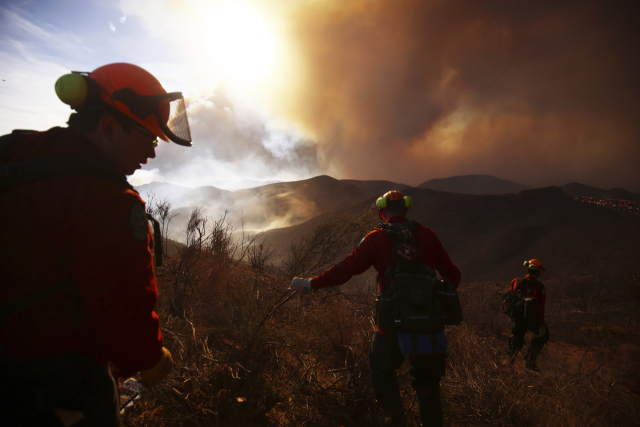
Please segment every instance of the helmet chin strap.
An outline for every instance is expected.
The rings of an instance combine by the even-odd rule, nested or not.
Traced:
[[[381,209],[379,209],[379,217],[382,221],[386,221],[386,219],[383,213],[383,210]]]

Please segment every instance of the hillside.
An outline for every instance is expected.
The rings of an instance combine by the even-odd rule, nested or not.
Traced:
[[[541,189],[526,190],[516,194],[476,196],[443,192],[426,189],[410,189],[415,202],[408,217],[434,229],[456,265],[460,268],[464,281],[476,281],[489,280],[506,281],[522,273],[521,265],[525,259],[540,258],[547,268],[547,277],[554,278],[607,271],[638,271],[637,255],[640,244],[640,216],[615,211],[576,202],[559,187],[549,187]],[[273,242],[276,253],[284,252],[293,241],[312,231],[324,218],[314,218],[309,221],[293,227],[268,231],[265,235],[267,241]],[[375,198],[353,205],[344,211],[354,213],[361,211],[374,202]]]
[[[455,176],[447,178],[440,178],[427,181],[419,185],[418,188],[422,188],[455,193],[482,195],[517,193],[523,190],[532,188],[532,187],[512,181],[502,179],[488,175],[465,175],[463,176]]]
[[[572,183],[566,184],[560,187],[568,194],[573,197],[593,197],[597,200],[609,198],[633,201],[640,201],[640,194],[630,192],[621,188],[617,188],[606,190],[582,184],[573,181]]]

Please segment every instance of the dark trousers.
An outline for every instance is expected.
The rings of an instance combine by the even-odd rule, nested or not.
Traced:
[[[521,350],[525,342],[525,335],[528,329],[536,334],[537,334],[541,325],[537,322],[513,321],[512,334],[509,341],[510,350],[515,352]],[[539,352],[543,349],[544,345],[549,341],[550,337],[548,328],[545,328],[545,333],[540,337],[534,337],[531,342],[531,348]]]
[[[46,426],[62,426],[62,423],[55,413],[54,409],[82,412],[85,418],[74,425],[74,427],[112,427],[120,425],[120,409],[117,385],[105,364],[101,366],[90,360],[75,354],[57,355],[42,361],[26,365],[5,364],[0,370],[0,414],[2,425],[13,426],[31,425]]]
[[[410,375],[412,379],[411,385],[418,394],[421,417],[423,425],[442,425],[442,413],[440,393],[440,377],[445,374],[445,354],[441,354],[409,356]],[[370,368],[373,390],[379,402],[390,396],[399,394],[399,386],[396,371],[404,361],[404,356],[399,347],[397,337],[395,332],[383,336],[375,331],[369,353]]]

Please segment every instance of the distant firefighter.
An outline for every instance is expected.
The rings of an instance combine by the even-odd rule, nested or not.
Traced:
[[[443,426],[443,418],[440,394],[440,379],[445,373],[445,365],[447,341],[443,332],[445,325],[461,323],[462,313],[456,290],[460,282],[460,272],[450,259],[435,233],[428,228],[406,218],[407,209],[413,205],[413,199],[397,191],[389,191],[376,201],[380,217],[385,222],[367,234],[347,258],[323,273],[311,279],[293,278],[289,290],[305,292],[344,284],[355,275],[362,274],[373,265],[378,273],[379,296],[376,302],[377,320],[377,329],[374,333],[369,354],[372,386],[378,403],[392,420],[394,426],[406,426],[406,417],[402,402],[396,371],[403,364],[405,355],[409,355],[410,374],[413,379],[412,386],[417,394],[422,426]],[[438,271],[443,279],[437,280],[434,269]]]
[[[509,342],[509,361],[513,364],[516,354],[524,347],[526,330],[531,331],[535,334],[525,358],[527,369],[538,370],[536,360],[550,337],[544,318],[546,297],[546,290],[544,285],[537,280],[545,269],[540,261],[535,259],[523,262],[527,272],[526,277],[513,279],[509,291],[503,293],[505,314],[509,315],[513,323],[512,332]]]
[[[141,384],[149,388],[160,382],[172,369],[171,353],[164,347],[158,317],[154,310],[158,294],[152,254],[152,237],[144,202],[125,178],[154,156],[158,138],[189,146],[191,139],[183,96],[179,93],[167,93],[155,77],[136,65],[115,62],[86,73],[73,72],[59,78],[55,86],[58,97],[77,111],[69,116],[69,128],[54,127],[46,131],[16,131],[0,138],[0,222],[3,226],[0,238],[0,416],[3,425],[85,425],[116,426],[120,424],[119,396],[114,377],[125,377],[140,372]],[[156,262],[161,258],[161,247],[156,246]]]

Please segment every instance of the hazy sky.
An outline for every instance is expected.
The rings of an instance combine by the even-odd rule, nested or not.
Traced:
[[[0,134],[15,128],[43,129],[64,124],[70,110],[56,98],[53,86],[57,77],[72,70],[89,71],[110,62],[133,62],[151,71],[169,91],[181,90],[187,98],[194,142],[192,149],[163,143],[137,180],[159,179],[190,186],[213,184],[222,180],[295,180],[326,173],[336,178],[383,179],[415,185],[430,179],[469,174],[488,174],[535,186],[560,185],[573,181],[604,188],[621,187],[640,193],[640,75],[638,2],[575,1],[313,0],[246,1],[132,0],[3,1],[0,12]]]

